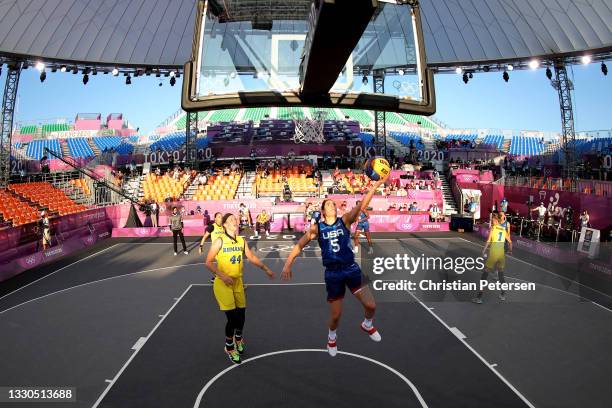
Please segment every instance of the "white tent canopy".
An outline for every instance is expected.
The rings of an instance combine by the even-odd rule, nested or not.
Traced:
[[[190,58],[197,0],[0,0],[0,53],[64,60],[98,63],[161,66],[181,66]],[[612,0],[420,0],[428,63],[432,65],[448,65],[484,61],[507,60],[603,49],[612,50]],[[279,1],[286,4],[292,0]]]

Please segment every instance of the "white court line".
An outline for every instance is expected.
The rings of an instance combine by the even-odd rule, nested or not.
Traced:
[[[1,297],[0,296],[0,300],[4,299],[4,298],[17,292],[18,291],[52,275],[65,269],[80,262],[97,255],[102,253],[114,247],[119,244],[114,244],[114,245],[99,251],[84,258],[78,260],[57,270],[42,277],[36,280],[18,288],[15,290]]]
[[[107,394],[114,384],[130,363],[143,347],[141,347],[134,351],[134,352],[113,378],[106,388],[98,398],[94,404],[93,404],[92,408],[96,408]],[[185,290],[173,304],[170,308],[164,315],[164,316],[155,326],[146,337],[146,339],[150,338],[157,329],[180,301],[191,288],[191,284]],[[145,344],[146,340],[141,344],[141,346]]]
[[[228,372],[239,367],[241,367],[250,362],[263,358],[274,355],[301,352],[322,352],[327,354],[329,351],[322,349],[295,349],[291,350],[284,350],[267,353],[255,356],[242,361],[241,365],[232,365],[228,367],[220,372],[207,382],[198,395],[193,407],[195,408],[199,408],[203,397],[206,391],[221,377]],[[423,408],[427,408],[428,406],[415,385],[406,377],[402,373],[391,367],[377,360],[361,355],[342,351],[338,351],[338,354],[362,359],[382,367],[393,373],[405,382],[411,389],[417,398]]]
[[[475,355],[496,375],[526,404],[531,408],[535,408],[535,406],[524,396],[504,377],[493,367],[473,348],[466,342],[464,338],[457,337],[460,342],[462,343]],[[427,307],[419,298],[410,292],[408,292],[425,310],[433,316],[447,329],[454,335],[453,329],[434,312]]]
[[[517,258],[512,255],[506,254],[506,258],[507,257],[540,270],[545,272],[558,278],[560,278],[568,282],[573,283],[580,286],[604,296],[607,298],[612,298],[611,296],[598,290],[582,284],[581,283],[558,274],[539,266],[528,262],[519,258]],[[479,247],[484,247],[484,245],[471,241],[461,237],[457,237],[466,242],[468,242]],[[590,302],[595,304],[609,311],[611,310],[597,303],[587,299]],[[550,288],[555,289],[555,288],[542,284],[540,285],[545,286]],[[534,281],[530,283],[535,283]],[[563,290],[557,289],[561,291]]]
[[[0,315],[13,309],[22,306],[31,302],[39,300],[55,294],[61,293],[70,290],[93,284],[102,282],[113,279],[119,278],[162,270],[187,266],[201,265],[201,263],[193,263],[191,264],[175,265],[173,266],[158,268],[114,276],[81,284],[46,294],[42,296],[35,298],[29,300],[11,307],[7,309],[0,311]]]
[[[456,327],[451,327],[450,330],[454,335],[460,339],[463,339],[468,338]],[[431,310],[431,308],[428,309]]]

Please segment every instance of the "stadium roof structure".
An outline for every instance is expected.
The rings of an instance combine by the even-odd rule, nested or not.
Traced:
[[[59,62],[127,67],[148,67],[180,70],[185,62],[190,61],[197,0],[170,0],[166,1],[134,0],[0,0],[0,55],[5,58],[40,59]],[[587,52],[607,59],[612,53],[612,0],[420,0],[428,66],[443,71],[449,67],[468,66],[499,62],[525,61],[533,57],[547,59],[579,57]],[[235,20],[242,18],[264,24],[272,18],[307,19],[311,0],[209,0]],[[273,3],[275,16],[258,15],[261,3],[265,3],[268,10]]]

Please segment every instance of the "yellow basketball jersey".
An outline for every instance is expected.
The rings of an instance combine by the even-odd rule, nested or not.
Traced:
[[[500,225],[494,225],[492,229],[492,235],[491,242],[496,243],[501,243],[505,242],[507,233],[507,229]]]
[[[213,223],[213,230],[210,235],[211,235],[211,242],[217,241],[216,240],[216,239],[224,235],[225,235],[225,231],[223,227],[221,226],[219,226],[215,223]]]
[[[233,278],[237,278],[242,276],[244,260],[244,253],[245,243],[243,237],[239,236],[234,240],[225,233],[219,237],[222,239],[222,246],[216,256],[217,265],[220,271]]]

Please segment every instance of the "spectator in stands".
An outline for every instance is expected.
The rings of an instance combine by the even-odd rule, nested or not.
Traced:
[[[200,173],[199,177],[198,178],[198,184],[204,186],[207,184],[208,180],[208,178],[205,173]]]
[[[402,203],[399,208],[399,211],[402,212],[406,212],[410,211],[407,203]]]
[[[258,236],[260,228],[264,227],[263,228],[265,232],[266,236],[269,236],[270,228],[270,216],[264,208],[262,211],[256,218],[255,236]]]
[[[173,234],[174,256],[178,255],[177,254],[177,238],[180,237],[184,254],[188,255],[183,232],[183,220],[182,216],[179,212],[177,207],[172,207],[172,214],[168,218],[169,225],[168,226],[171,230]]]
[[[411,203],[408,209],[409,211],[414,212],[419,211],[417,202],[412,202],[414,203]]]
[[[334,180],[338,180],[339,179],[341,174],[339,169],[337,165],[334,170],[332,175]]]
[[[477,205],[476,198],[474,197],[472,197],[469,203],[469,213],[471,217],[475,220],[475,218],[477,210]]]
[[[42,233],[42,241],[43,251],[47,249],[48,246],[51,246],[51,230],[50,221],[48,217],[48,213],[44,210],[41,215],[40,226]]]
[[[154,201],[150,204],[151,214],[152,226],[155,228],[159,227],[158,226],[158,221],[159,207],[156,201]]]
[[[501,212],[506,213],[507,213],[508,209],[508,202],[506,198],[505,197],[501,200],[500,204],[500,208]]]
[[[394,202],[389,206],[388,211],[396,211],[398,207],[397,208],[397,203]]]
[[[132,159],[130,163],[130,174],[132,177],[136,174],[136,170],[137,168],[136,163],[134,159]]]
[[[579,219],[580,225],[580,229],[582,229],[584,227],[588,227],[590,226],[589,221],[590,223],[590,217],[587,211],[588,210],[584,210],[581,215]]]
[[[543,202],[541,202],[540,206],[536,207],[537,208],[530,210],[538,213],[538,222],[541,226],[544,222],[544,219],[547,212],[547,208],[545,206]]]
[[[314,204],[311,202],[307,204],[304,215],[305,219],[304,217],[306,223],[309,224],[313,223],[313,214],[315,210]]]
[[[429,211],[430,222],[436,222],[439,220],[440,214],[440,210],[437,205],[437,203],[433,203],[430,208]]]
[[[402,185],[397,191],[396,194],[399,197],[406,197],[408,194],[406,190]]]
[[[43,174],[47,174],[50,173],[49,163],[48,159],[46,155],[43,155],[41,159],[40,160],[41,171]]]

